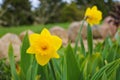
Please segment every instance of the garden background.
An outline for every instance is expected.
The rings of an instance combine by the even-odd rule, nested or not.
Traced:
[[[80,58],[76,57],[76,54],[75,55],[76,58],[81,72],[83,71],[83,72],[82,76],[80,72],[80,75],[84,78],[78,78],[82,80],[88,80],[93,79],[96,77],[92,77],[94,73],[98,71],[98,66],[101,68],[107,64],[113,61],[114,62],[110,64],[115,64],[118,66],[115,62],[116,59],[119,59],[119,57],[120,49],[119,51],[120,45],[120,29],[119,31],[120,23],[120,1],[112,0],[70,0],[69,2],[64,0],[38,0],[37,2],[37,6],[32,4],[32,0],[1,0],[0,9],[0,62],[0,80],[7,80],[11,79],[11,69],[8,62],[6,59],[8,60],[9,46],[11,42],[13,46],[13,50],[16,57],[15,61],[19,64],[20,56],[20,50],[22,43],[25,43],[24,39],[23,39],[27,31],[28,35],[34,33],[39,33],[41,32],[43,28],[47,28],[51,33],[52,34],[59,36],[63,40],[63,44],[61,48],[58,52],[61,56],[62,58],[57,62],[53,60],[53,65],[58,65],[54,67],[54,71],[55,69],[56,71],[55,75],[53,70],[53,75],[49,75],[47,77],[41,77],[42,76],[42,72],[38,73],[40,75],[41,80],[54,80],[66,80],[72,80],[73,78],[70,79],[71,74],[63,73],[65,68],[63,68],[66,63],[62,63],[60,62],[64,61],[64,57],[69,54],[67,54],[68,53],[73,54],[68,50],[73,49],[73,53],[74,52],[75,46],[76,41],[75,41],[79,32],[79,29],[82,24],[82,20],[84,19],[86,9],[95,5],[97,6],[97,7],[102,13],[103,18],[99,25],[92,25],[93,45],[93,53],[97,53],[92,55],[93,59],[93,61],[91,61],[92,60],[89,55],[86,57],[80,54],[79,56]],[[87,47],[87,24],[86,21],[83,25],[83,29],[82,34],[83,42],[81,42],[79,42],[78,47],[78,51],[81,51],[77,53],[89,53],[89,43]],[[116,74],[113,70],[113,73],[112,73],[112,69],[108,69],[105,73],[101,73],[100,80],[107,80],[107,78],[111,80],[114,79],[119,80],[120,78],[120,77],[116,77],[114,76],[118,76],[120,72],[116,70]],[[87,63],[87,60],[90,60],[91,62],[88,62],[86,70],[83,68],[87,65],[84,64]],[[82,43],[83,43],[84,46],[86,50],[84,50],[80,47]],[[71,41],[72,49],[69,45],[67,48],[66,47]],[[16,70],[18,69],[19,72],[19,65],[16,64]],[[70,57],[72,63],[72,59],[74,63],[74,58]],[[115,74],[109,78],[108,76],[112,74],[113,74]],[[92,67],[89,70],[88,65]],[[63,50],[67,50],[66,51],[66,55],[64,55],[65,51]],[[67,66],[67,70],[71,70]],[[69,59],[66,56],[65,60]],[[70,67],[73,68],[77,68],[74,66]],[[102,57],[98,55],[101,53]],[[95,72],[93,69],[94,67],[96,70]],[[107,71],[110,73],[111,74],[107,74]],[[113,56],[112,53],[116,53]],[[61,66],[62,64],[62,68],[57,66]],[[114,69],[117,69],[116,65]],[[70,65],[69,61],[67,64]],[[91,66],[94,64],[96,66]],[[43,73],[44,73],[44,69],[43,68]],[[94,61],[95,59],[96,61],[95,63]],[[49,69],[48,67],[48,71],[49,73]],[[22,78],[26,80],[28,79]],[[108,53],[105,55],[103,54]],[[48,77],[49,76],[49,79],[47,79]],[[60,69],[60,71],[57,70]],[[110,48],[111,50],[108,49]],[[79,64],[81,63],[82,65]],[[42,69],[41,67],[40,70]],[[76,80],[78,79],[77,77]]]

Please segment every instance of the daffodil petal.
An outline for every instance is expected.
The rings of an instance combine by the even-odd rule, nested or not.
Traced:
[[[26,52],[30,54],[35,54],[35,52],[33,48],[31,47],[29,47]]]
[[[54,53],[53,56],[53,58],[59,58],[60,57],[58,53]]]
[[[49,56],[45,55],[36,54],[35,56],[37,61],[37,63],[38,63],[42,66],[43,66],[49,62],[50,58]]]
[[[97,10],[97,6],[93,6],[92,9],[93,10],[97,11],[95,10]]]
[[[101,20],[102,19],[102,12],[100,11],[98,11],[97,15],[98,13],[98,19]],[[100,14],[101,16],[99,16]]]
[[[52,42],[51,42],[53,45],[56,51],[61,47],[62,43],[62,39],[60,39],[60,38],[56,36],[52,36]]]
[[[88,16],[90,11],[90,8],[87,8],[85,15],[86,16]]]
[[[44,28],[41,33],[41,36],[46,37],[51,36],[50,32],[45,28]]]
[[[35,33],[33,35],[32,33],[29,37],[30,45],[34,44],[35,42],[36,44],[36,40],[37,42],[40,38],[40,35]]]

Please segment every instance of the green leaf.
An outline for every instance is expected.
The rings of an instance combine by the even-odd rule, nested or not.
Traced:
[[[46,77],[47,74],[45,72],[45,66],[47,65],[43,66],[38,65],[38,75],[40,75],[40,80],[47,80]]]
[[[32,65],[30,65],[26,74],[26,80],[35,80],[35,79],[37,75],[38,65],[35,59],[34,59],[32,63]]]
[[[92,54],[93,48],[93,40],[92,31],[90,25],[88,23],[87,30],[87,37],[88,49],[89,54]]]
[[[116,80],[120,80],[120,75],[119,77],[120,73],[120,65],[119,68],[117,70],[116,76]]]
[[[84,19],[80,27],[77,38],[76,39],[75,44],[74,53],[76,54],[78,47],[78,42],[81,37],[80,38],[82,29],[84,26],[83,26],[85,21]]]
[[[61,65],[63,64],[60,64],[60,59],[59,61],[55,59],[55,61],[53,58],[53,64],[54,68],[53,66],[56,76],[57,80],[61,80],[60,79],[62,75],[61,74]]]
[[[53,75],[54,80],[57,80],[57,73],[56,75],[57,69],[55,72],[55,68],[56,66],[54,64],[53,60],[50,60],[49,64],[50,62],[50,68]]]
[[[107,55],[107,61],[110,62],[115,60],[116,59],[117,59],[118,54],[117,50],[119,49],[118,45],[113,45],[110,49],[109,47],[105,54]]]
[[[64,54],[61,62],[62,66],[61,70],[62,72],[61,80],[67,80],[67,67],[66,56],[65,52],[66,52],[64,49]]]
[[[102,53],[103,59],[106,59],[107,58],[110,46],[109,47],[108,36],[105,41],[105,45],[103,51],[102,49]]]
[[[63,46],[62,48],[58,50],[58,55],[59,53],[60,57],[59,59],[52,59],[53,65],[54,67],[57,80],[67,80],[67,76],[66,63],[65,49]]]
[[[90,79],[94,74],[96,72],[103,66],[102,62],[103,63],[102,57],[100,53],[95,53],[91,55],[89,55],[87,56],[81,65],[81,69],[80,69],[82,72],[85,80]]]
[[[116,39],[118,44],[120,45],[120,28],[115,35],[115,39]]]
[[[95,73],[91,79],[92,80],[98,80],[102,78],[100,77],[104,74],[104,70],[107,74],[106,73],[107,77],[111,76],[112,72],[116,70],[116,68],[117,70],[120,64],[120,59],[118,59],[106,65],[97,72]]]
[[[32,66],[32,72],[31,70],[32,74],[32,80],[36,80],[35,79],[37,75],[38,67],[37,61],[35,60],[34,60]]]
[[[21,48],[21,59],[20,63],[21,67],[21,74],[23,78],[21,79],[25,79],[25,78],[27,74],[26,74],[29,69],[30,66],[32,62],[33,57],[32,59],[33,55],[27,54],[26,51],[30,45],[29,44],[28,34],[26,34],[23,40],[23,42]],[[31,76],[31,75],[30,74],[30,76]]]
[[[30,65],[26,73],[26,80],[32,80],[32,76],[31,78],[32,74],[31,72],[32,66],[33,65]]]
[[[72,49],[70,45],[70,43],[67,47],[66,52],[66,57],[67,71],[67,80],[80,80],[82,78],[79,67],[78,66],[75,56],[75,54],[74,54]]]
[[[105,72],[104,73],[102,77],[102,80],[107,80],[107,76]]]
[[[43,67],[45,75],[46,80],[49,80],[50,78],[49,74],[48,70],[49,72],[48,67],[49,67],[48,64]]]
[[[8,55],[10,64],[11,72],[12,76],[14,80],[19,80],[19,78],[16,71],[15,63],[14,59],[13,48],[11,44],[9,46],[9,50]]]
[[[80,35],[80,39],[81,47],[81,52],[82,52],[85,57],[86,55],[85,49],[82,38]]]

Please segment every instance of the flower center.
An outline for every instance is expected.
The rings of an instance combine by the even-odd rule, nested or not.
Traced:
[[[43,46],[41,47],[43,51],[47,50],[47,46]]]

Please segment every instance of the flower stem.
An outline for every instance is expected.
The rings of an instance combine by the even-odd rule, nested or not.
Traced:
[[[79,38],[81,37],[81,33],[85,20],[84,18],[83,20],[79,30],[78,35],[75,42],[75,46],[74,53],[76,54],[77,51]]]
[[[91,26],[88,24],[87,29],[87,37],[88,49],[88,53],[91,55],[93,51],[93,38]]]

